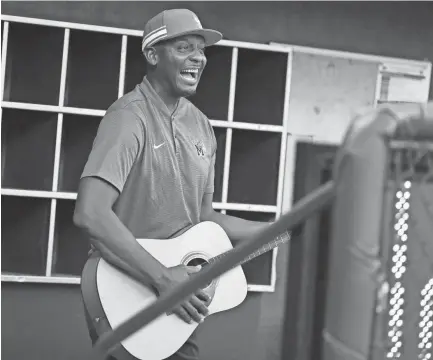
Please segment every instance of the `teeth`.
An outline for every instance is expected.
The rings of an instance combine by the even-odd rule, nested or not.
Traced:
[[[193,73],[198,73],[198,69],[189,69],[185,70],[182,70],[182,72]]]

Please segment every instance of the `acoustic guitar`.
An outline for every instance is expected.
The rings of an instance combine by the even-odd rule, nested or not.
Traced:
[[[99,335],[116,327],[154,302],[157,298],[155,292],[150,288],[143,285],[118,268],[110,264],[98,255],[88,259],[82,272],[81,289],[85,307],[97,329]],[[215,223],[206,221],[192,227],[177,237],[165,240],[157,239],[137,239],[140,245],[166,267],[171,267],[181,264],[192,266],[209,264],[219,260],[233,248],[232,244],[222,227]],[[162,360],[174,354],[188,339],[199,324],[195,322],[188,324],[174,314],[164,314],[123,341],[120,348],[111,354],[120,360]],[[208,306],[209,314],[206,319],[212,314],[232,309],[241,304],[247,296],[247,282],[241,265],[289,240],[290,236],[288,231],[246,258],[235,267],[214,280],[203,289],[211,298]]]

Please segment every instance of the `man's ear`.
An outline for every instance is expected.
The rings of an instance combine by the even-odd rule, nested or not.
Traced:
[[[148,63],[153,66],[157,65],[159,58],[158,53],[155,47],[152,47],[144,49],[143,53]]]

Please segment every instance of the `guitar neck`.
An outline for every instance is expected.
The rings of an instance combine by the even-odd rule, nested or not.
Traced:
[[[291,238],[290,232],[287,231],[282,234],[272,241],[266,244],[255,252],[251,254],[240,262],[238,264],[239,266],[269,251],[283,243],[288,242]],[[231,248],[231,250],[214,257],[209,260],[210,264],[220,260],[226,256],[228,254],[233,251],[235,250]]]

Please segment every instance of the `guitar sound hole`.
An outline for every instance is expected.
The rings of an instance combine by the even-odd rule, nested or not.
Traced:
[[[208,265],[210,264],[205,260],[201,258],[195,258],[186,263],[187,266],[199,266],[199,264],[203,268]],[[202,289],[207,287],[212,283],[207,283]]]
[[[201,258],[195,258],[191,260],[185,265],[190,266],[197,266],[201,265],[203,267],[209,263],[205,260]]]

